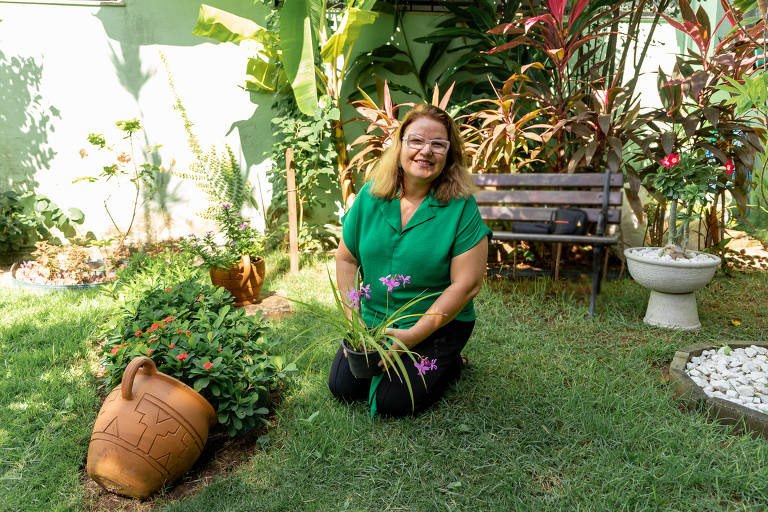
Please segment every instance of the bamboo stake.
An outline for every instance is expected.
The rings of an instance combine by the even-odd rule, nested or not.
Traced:
[[[296,203],[296,194],[295,173],[293,165],[293,149],[289,147],[286,151],[286,176],[289,224],[289,250],[290,272],[294,273],[299,271],[298,246],[298,233]]]

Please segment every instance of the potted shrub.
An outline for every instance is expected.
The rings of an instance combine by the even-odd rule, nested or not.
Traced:
[[[664,197],[670,206],[669,231],[668,244],[662,248],[644,247],[628,248],[624,252],[630,274],[640,285],[652,289],[644,322],[656,326],[689,330],[700,328],[694,291],[706,285],[712,279],[721,259],[717,256],[687,249],[690,221],[703,210],[722,185],[718,178],[723,171],[702,148],[690,148],[681,155],[671,153],[662,159],[656,173],[646,175],[648,186]],[[728,161],[724,170],[726,174],[732,174],[734,170],[732,162]]]
[[[257,230],[228,204],[224,204],[217,210],[215,219],[223,239],[222,243],[216,242],[214,233],[210,232],[203,237],[190,236],[184,243],[185,247],[201,258],[208,267],[211,281],[216,286],[226,288],[235,298],[234,306],[242,306],[257,303],[265,276],[265,261],[259,254],[263,251],[263,235]]]

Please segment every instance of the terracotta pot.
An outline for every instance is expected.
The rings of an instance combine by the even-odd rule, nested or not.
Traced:
[[[263,258],[259,257],[252,261],[248,255],[243,255],[240,262],[237,267],[225,270],[210,268],[209,271],[211,281],[214,286],[223,287],[229,291],[235,298],[234,306],[242,306],[256,303],[258,302],[265,275],[265,262]]]
[[[94,426],[87,457],[87,474],[109,492],[144,499],[164,485],[174,481],[190,468],[200,455],[207,440],[209,429],[217,423],[217,414],[209,402],[190,387],[175,378],[159,372],[151,358],[139,357],[129,363],[124,373],[121,385],[112,390],[102,406]]]

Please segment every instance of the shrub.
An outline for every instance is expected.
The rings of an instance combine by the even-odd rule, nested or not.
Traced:
[[[244,310],[232,308],[232,296],[224,289],[201,284],[194,280],[187,280],[172,286],[151,290],[138,300],[126,301],[121,307],[106,335],[102,345],[105,382],[110,388],[118,384],[127,365],[134,357],[147,356],[153,360],[160,371],[176,378],[192,387],[206,398],[218,412],[218,419],[231,436],[246,432],[265,421],[270,389],[276,387],[284,376],[281,359],[269,354],[265,323],[247,316]]]

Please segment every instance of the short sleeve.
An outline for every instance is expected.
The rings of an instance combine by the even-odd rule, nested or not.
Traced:
[[[485,236],[492,237],[492,230],[485,224],[481,216],[476,201],[471,195],[465,202],[464,207],[458,225],[451,255],[453,257],[460,255],[472,248]]]
[[[363,206],[360,204],[366,199],[368,186],[367,183],[360,191],[352,205],[341,219],[342,225],[342,233],[344,244],[357,261],[360,262],[359,249],[360,219]]]

